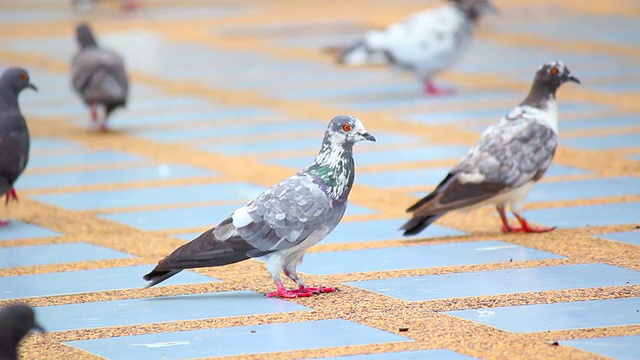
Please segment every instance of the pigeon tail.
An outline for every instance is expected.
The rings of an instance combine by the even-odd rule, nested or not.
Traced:
[[[423,216],[416,216],[411,219],[401,227],[401,230],[405,230],[403,234],[405,236],[410,236],[415,235],[419,233],[430,225],[439,218],[445,214],[440,212],[440,214],[430,215],[422,217]]]
[[[345,48],[340,51],[336,59],[337,63],[339,64],[351,66],[368,65],[381,64],[386,63],[389,59],[382,53],[378,51],[373,51],[367,48],[367,46],[364,40],[360,40]]]
[[[150,281],[152,282],[145,287],[148,288],[154,286],[160,283],[177,274],[182,271],[182,269],[178,270],[162,271],[158,271],[154,269],[154,270],[147,274],[143,276],[143,280]]]

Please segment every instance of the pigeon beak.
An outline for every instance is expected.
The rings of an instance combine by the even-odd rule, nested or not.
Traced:
[[[46,331],[40,324],[36,323],[35,323],[32,329],[37,331],[41,333],[45,333]]]
[[[363,138],[369,141],[376,142],[376,138],[374,136],[367,132],[360,134]]]
[[[38,90],[36,86],[31,83],[29,83],[26,87],[30,88],[37,92],[38,92]]]
[[[581,84],[580,80],[575,77],[571,75],[567,76],[565,81],[569,81],[574,82],[578,84]]]

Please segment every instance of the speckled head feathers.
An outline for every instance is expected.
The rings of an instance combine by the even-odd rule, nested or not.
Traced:
[[[325,133],[324,143],[354,144],[355,143],[363,140],[376,141],[375,137],[367,132],[362,123],[358,118],[350,115],[341,115],[333,118],[330,122]]]

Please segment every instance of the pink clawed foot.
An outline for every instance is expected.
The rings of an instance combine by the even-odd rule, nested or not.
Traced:
[[[424,86],[424,90],[427,94],[435,96],[442,96],[451,95],[455,94],[455,90],[450,88],[442,88],[435,85],[431,82],[425,82]]]
[[[12,223],[8,220],[4,220],[0,219],[0,227],[4,227],[9,225]]]
[[[312,296],[312,293],[307,294],[305,293],[299,293],[295,290],[287,290],[284,286],[281,281],[275,281],[276,287],[276,291],[272,292],[266,294],[266,297],[273,298],[290,298],[305,297]]]
[[[301,286],[300,288],[291,290],[291,292],[294,292],[298,294],[302,294],[299,296],[310,296],[325,293],[337,292],[337,289],[333,287],[307,287]]]
[[[521,227],[512,229],[513,232],[534,233],[543,233],[552,231],[556,228],[554,227],[531,227],[528,223],[524,218],[517,215],[515,215],[521,225]]]
[[[11,188],[5,195],[5,206],[7,205],[12,201],[19,202],[19,200],[16,192],[14,188]]]
[[[89,107],[90,114],[90,118],[93,123],[97,123],[98,119],[97,112],[97,105],[95,104],[91,104]]]

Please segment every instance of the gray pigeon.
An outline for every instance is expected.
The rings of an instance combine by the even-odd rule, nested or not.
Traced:
[[[20,111],[18,100],[18,96],[23,89],[30,88],[37,91],[36,87],[30,83],[28,73],[22,68],[9,68],[0,77],[0,196],[5,195],[7,204],[12,200],[18,202],[18,197],[13,185],[25,168],[27,163],[29,154],[30,138],[26,122]],[[10,222],[0,219],[0,226],[6,226]]]
[[[568,81],[580,83],[561,62],[551,62],[544,65],[537,71],[529,94],[523,102],[495,125],[488,128],[483,134],[477,145],[452,169],[434,191],[406,210],[414,215],[401,229],[405,230],[404,235],[413,235],[418,233],[449,211],[485,205],[495,205],[503,224],[502,231],[507,232],[548,232],[554,228],[536,228],[529,226],[522,214],[524,201],[535,183],[542,178],[552,161],[557,147],[558,111],[555,93],[562,84]],[[521,228],[514,228],[510,226],[505,214],[505,207],[508,203],[512,212],[521,224]]]
[[[36,330],[40,332],[45,332],[44,328],[36,322],[33,309],[27,305],[23,304],[12,304],[0,308],[0,360],[18,360],[17,349],[20,341],[32,330]]]
[[[76,29],[76,36],[80,48],[73,58],[71,68],[73,88],[89,107],[91,120],[98,129],[106,131],[108,127],[108,117],[116,108],[126,106],[129,87],[129,82],[122,58],[113,51],[99,47],[88,24],[79,24]],[[98,111],[99,106],[104,107],[103,116],[99,120]]]
[[[471,40],[474,29],[481,15],[487,11],[496,11],[490,0],[449,0],[446,4],[435,9],[430,9],[419,12],[397,23],[392,24],[385,29],[368,31],[361,39],[339,53],[337,59],[338,63],[352,66],[385,63],[414,72],[424,86],[426,94],[435,95],[447,94],[451,91],[437,87],[432,81],[432,77],[447,68],[465,52]]]
[[[366,131],[361,121],[352,116],[337,116],[331,120],[326,130],[320,151],[312,164],[267,190],[246,205],[236,210],[214,228],[205,232],[197,238],[175,250],[172,254],[161,260],[151,272],[145,275],[144,279],[151,282],[148,286],[154,286],[185,269],[226,265],[253,258],[260,258],[266,261],[266,267],[278,289],[266,296],[290,298],[311,296],[323,292],[333,292],[336,288],[308,287],[298,275],[296,269],[301,262],[306,251],[325,237],[338,225],[347,207],[347,199],[354,181],[355,170],[352,152],[354,143],[364,140],[375,141],[374,137]],[[285,289],[280,276],[280,270],[300,287],[290,290]]]

